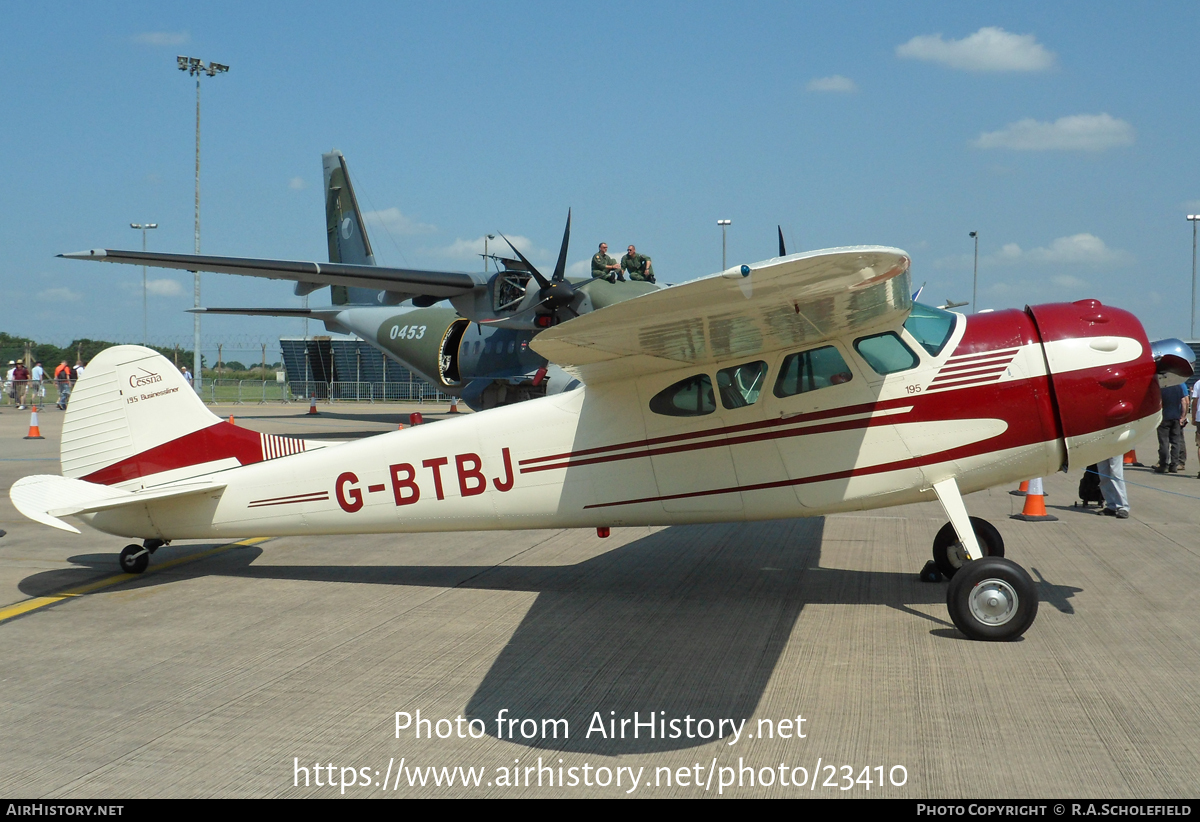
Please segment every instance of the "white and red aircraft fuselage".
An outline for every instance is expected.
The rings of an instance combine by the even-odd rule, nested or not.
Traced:
[[[893,249],[868,247],[802,254],[745,266],[564,322],[534,339],[539,351],[582,376],[584,386],[559,395],[338,445],[257,433],[216,419],[166,359],[137,345],[110,348],[95,358],[72,395],[63,430],[62,476],[26,477],[10,490],[15,505],[33,520],[74,531],[61,517],[73,516],[106,533],[145,540],[122,553],[122,567],[139,573],[156,547],[170,540],[219,537],[666,525],[811,516],[939,499],[950,521],[935,543],[935,559],[952,580],[947,602],[956,625],[974,638],[1003,639],[1022,634],[1036,615],[1036,589],[1024,570],[1005,558],[997,529],[967,514],[961,495],[1106,459],[1154,429],[1160,418],[1159,374],[1165,371],[1136,317],[1092,300],[964,316],[910,303],[907,256]]]

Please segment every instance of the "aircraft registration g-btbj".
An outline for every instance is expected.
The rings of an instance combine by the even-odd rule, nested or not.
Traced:
[[[533,338],[533,348],[579,377],[583,385],[565,393],[339,445],[258,434],[212,416],[167,360],[141,346],[118,346],[97,355],[75,390],[63,425],[62,476],[30,476],[13,484],[10,495],[18,510],[41,523],[75,531],[62,517],[74,517],[104,532],[144,540],[126,547],[119,562],[127,572],[143,571],[154,549],[171,540],[221,537],[548,528],[666,525],[810,516],[938,499],[950,520],[934,540],[934,558],[951,580],[946,600],[955,625],[973,639],[1006,639],[1022,635],[1037,614],[1037,591],[1027,572],[1003,555],[1003,541],[994,526],[968,515],[961,495],[1121,454],[1160,421],[1160,382],[1180,382],[1192,373],[1191,352],[1176,340],[1151,345],[1136,317],[1093,300],[963,316],[912,303],[908,255],[886,247],[853,247],[795,254],[733,269],[612,305],[559,323]]]

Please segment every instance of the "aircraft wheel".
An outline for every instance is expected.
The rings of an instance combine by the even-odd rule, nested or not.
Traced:
[[[150,551],[140,545],[132,544],[125,547],[122,551],[119,558],[120,567],[124,572],[132,574],[141,574],[147,569],[150,558]]]
[[[938,533],[933,543],[933,558],[940,572],[948,579],[953,578],[956,573],[968,560],[968,555],[964,546],[959,540],[952,523],[946,523]],[[987,520],[971,516],[970,521],[985,557],[1004,557],[1004,541],[998,530]]]
[[[985,557],[979,560],[968,562],[951,581],[947,595],[947,605],[950,616],[956,627],[972,640],[1001,641],[1014,639],[1022,635],[1032,624],[1037,614],[1038,600],[1034,582],[1023,568],[1010,560],[999,557]]]

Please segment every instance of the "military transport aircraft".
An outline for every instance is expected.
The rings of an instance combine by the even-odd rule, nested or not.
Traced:
[[[327,330],[355,334],[443,392],[461,397],[477,410],[532,395],[554,394],[572,385],[573,379],[528,348],[534,334],[563,320],[659,289],[655,283],[566,278],[565,271],[570,229],[569,213],[556,267],[548,279],[515,248],[516,260],[494,254],[499,269],[491,274],[385,268],[377,265],[343,154],[337,149],[322,155],[329,264],[135,251],[99,250],[59,255],[68,258],[234,274],[295,281],[298,297],[331,285],[330,308],[203,308],[202,313],[309,318],[324,322]],[[507,384],[517,377],[518,386]]]
[[[29,476],[13,484],[9,495],[19,511],[40,523],[75,532],[67,516],[110,534],[142,540],[123,549],[119,564],[131,574],[144,571],[155,549],[172,540],[283,535],[593,527],[604,537],[611,526],[683,524],[812,516],[938,499],[949,521],[933,542],[933,556],[950,581],[946,602],[955,625],[973,639],[1009,639],[1024,633],[1037,615],[1037,593],[1031,577],[1005,554],[997,528],[968,514],[962,495],[1110,457],[1153,429],[1161,418],[1160,384],[1181,382],[1193,373],[1191,351],[1179,340],[1150,344],[1136,317],[1092,299],[966,316],[912,303],[908,256],[898,249],[867,246],[807,252],[734,268],[559,322],[532,340],[533,350],[579,377],[581,386],[560,394],[336,446],[254,432],[216,419],[163,357],[138,345],[113,347],[96,356],[73,393],[62,431],[62,476]]]

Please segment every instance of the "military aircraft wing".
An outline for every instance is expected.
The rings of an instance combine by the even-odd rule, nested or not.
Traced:
[[[743,356],[747,358],[785,347],[813,344],[870,327],[903,323],[912,307],[908,258],[900,249],[875,246],[861,246],[805,252],[752,265],[745,265],[605,307],[545,330],[532,340],[531,347],[550,361],[576,370],[585,381],[601,381],[676,368],[689,364],[703,365]]]
[[[238,315],[245,316],[262,316],[307,319],[312,319],[320,321],[333,320],[346,309],[340,306],[329,308],[234,308],[210,307],[189,309],[184,313]]]
[[[435,271],[381,267],[376,265],[257,259],[248,258],[101,249],[61,254],[58,257],[193,271],[203,271],[293,281],[304,284],[309,291],[330,284],[390,291],[410,296],[420,295],[439,298],[457,297],[487,284],[482,276],[463,272]]]

